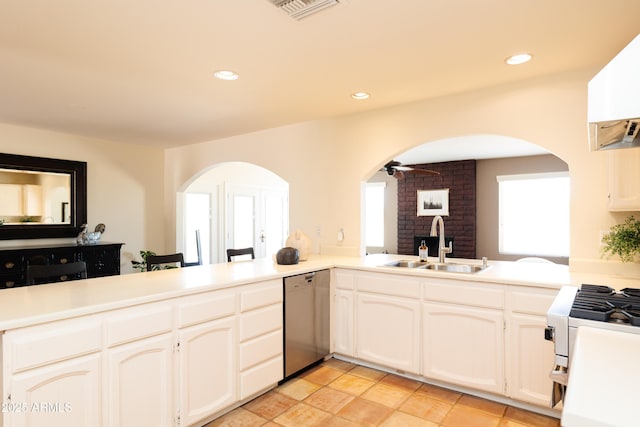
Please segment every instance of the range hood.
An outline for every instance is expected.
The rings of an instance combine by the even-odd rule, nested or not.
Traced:
[[[589,146],[591,151],[640,147],[640,35],[638,35],[595,76],[588,84],[588,110]]]

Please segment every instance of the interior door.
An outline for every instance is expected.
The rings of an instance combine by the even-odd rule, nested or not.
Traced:
[[[185,193],[184,196],[184,246],[185,262],[195,262],[198,260],[196,239],[196,230],[199,230],[201,242],[201,255],[203,264],[209,264],[211,259],[210,255],[211,243],[212,203],[210,193]]]
[[[227,248],[236,248],[253,247],[256,258],[268,257],[277,252],[284,244],[287,235],[288,213],[288,200],[286,192],[282,192],[247,186],[229,186],[229,191],[227,195],[228,207],[227,216],[229,220],[226,228],[227,242]]]

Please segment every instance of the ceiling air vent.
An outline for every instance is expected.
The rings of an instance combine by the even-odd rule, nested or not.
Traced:
[[[273,4],[295,19],[300,19],[317,12],[321,10],[339,3],[339,0],[270,0]]]

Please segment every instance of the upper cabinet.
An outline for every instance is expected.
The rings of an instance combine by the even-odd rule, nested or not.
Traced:
[[[0,216],[11,217],[22,217],[26,216],[35,217],[39,217],[43,215],[42,187],[39,185],[0,184]]]
[[[609,207],[609,211],[640,211],[640,150],[636,149],[618,150],[608,152],[608,173]]]

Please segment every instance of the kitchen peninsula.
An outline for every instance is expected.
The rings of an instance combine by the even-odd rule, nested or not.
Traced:
[[[563,266],[490,261],[488,270],[472,274],[392,268],[381,265],[404,256],[375,255],[362,258],[315,256],[297,265],[277,265],[265,259],[90,279],[82,281],[0,290],[0,329],[2,333],[2,370],[3,426],[34,425],[45,420],[72,425],[115,425],[151,419],[158,425],[200,425],[274,386],[283,377],[282,342],[282,277],[328,268],[332,268],[332,352],[337,356],[439,384],[450,385],[498,399],[510,399],[546,413],[547,376],[553,352],[542,339],[546,311],[560,286],[581,283]],[[446,352],[459,350],[466,345],[475,345],[474,351],[485,368],[470,374]],[[476,318],[477,336],[460,339],[469,331],[456,326]],[[28,411],[36,403],[48,404],[51,411]],[[453,313],[457,313],[464,322],[447,325]],[[493,337],[489,342],[475,342],[484,337]],[[397,345],[387,345],[391,338]]]

